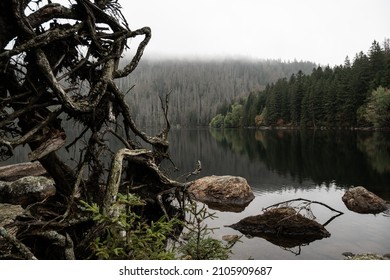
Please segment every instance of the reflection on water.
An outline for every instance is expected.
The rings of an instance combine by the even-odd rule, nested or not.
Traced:
[[[354,185],[361,185],[382,196],[390,198],[389,184],[390,180],[390,144],[388,132],[327,131],[317,131],[255,130],[229,130],[211,130],[212,134],[220,147],[228,147],[233,153],[246,154],[250,162],[262,162],[271,170],[283,176],[289,176],[295,181],[301,182],[309,179],[318,185],[336,182],[337,186],[345,188]]]
[[[385,199],[390,200],[390,133],[346,131],[281,131],[233,130],[183,129],[170,131],[170,154],[179,171],[175,171],[170,163],[165,163],[164,168],[171,173],[172,177],[182,180],[195,169],[198,159],[202,164],[202,173],[197,176],[220,175],[232,175],[245,177],[257,197],[241,213],[215,211],[218,218],[209,222],[209,226],[220,228],[214,232],[217,238],[230,234],[240,234],[236,230],[224,226],[233,224],[248,216],[261,214],[263,208],[286,200],[300,198],[319,201],[345,213],[325,226],[330,233],[330,237],[313,242],[306,246],[285,250],[262,238],[245,236],[234,246],[232,259],[343,259],[342,253],[348,251],[355,253],[373,252],[380,254],[390,253],[389,233],[390,229],[390,218],[388,214],[364,215],[349,211],[342,202],[341,198],[348,187],[361,185]],[[333,215],[327,210],[313,207],[317,222],[323,224]],[[21,149],[11,161],[0,163],[2,165],[24,161],[28,151]],[[75,147],[70,156],[76,157],[80,147]],[[111,150],[116,150],[115,141],[110,141]],[[64,157],[69,158],[69,153],[63,150]],[[76,131],[69,142],[79,135]]]
[[[390,173],[390,142],[389,135],[384,133],[375,132],[369,137],[364,138],[360,138],[357,144],[358,149],[364,153],[367,157],[372,168],[372,169],[381,174]]]
[[[390,219],[385,213],[377,215],[362,215],[349,211],[342,202],[341,198],[347,188],[353,185],[361,185],[385,199],[390,200],[390,151],[388,141],[389,133],[346,131],[267,131],[227,129],[223,130],[182,130],[172,131],[170,151],[174,162],[180,170],[177,175],[192,171],[198,159],[202,162],[203,171],[199,176],[214,175],[233,175],[245,177],[257,196],[242,213],[217,212],[218,219],[209,222],[210,226],[219,228],[214,234],[219,238],[227,234],[239,234],[239,232],[224,226],[236,223],[246,217],[261,214],[263,208],[286,200],[300,198],[319,201],[345,213],[326,224],[326,228],[332,235],[328,238],[316,241],[304,246],[298,246],[287,250],[258,237],[245,236],[234,246],[232,259],[343,259],[342,253],[348,251],[356,253],[373,252],[381,254],[390,253],[388,238],[390,230]],[[324,224],[335,212],[312,206],[318,223]]]

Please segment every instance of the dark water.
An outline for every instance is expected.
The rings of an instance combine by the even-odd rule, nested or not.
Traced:
[[[390,253],[390,215],[387,213],[375,215],[364,215],[349,211],[342,202],[341,197],[350,186],[363,186],[385,199],[390,201],[390,133],[339,131],[280,131],[234,130],[180,129],[170,131],[170,151],[173,161],[180,170],[171,173],[171,177],[181,179],[194,169],[198,160],[202,162],[202,173],[198,176],[217,175],[233,175],[245,177],[255,193],[256,197],[241,213],[223,212],[212,210],[218,218],[209,222],[209,227],[217,227],[213,235],[218,238],[228,234],[239,234],[241,233],[224,225],[232,225],[245,217],[262,213],[262,209],[273,204],[291,199],[300,198],[319,201],[345,213],[330,222],[325,228],[331,233],[331,237],[315,241],[305,246],[290,248],[283,248],[258,237],[249,238],[245,236],[233,248],[232,259],[318,259],[322,260],[343,259],[343,252],[363,253],[370,252],[382,254]],[[312,211],[321,225],[335,214],[326,208],[313,206]],[[28,153],[22,148],[10,161],[0,163],[1,165],[25,161]],[[77,149],[63,157],[77,157]],[[174,169],[168,164],[167,171]]]
[[[213,175],[235,175],[245,177],[255,193],[256,197],[242,213],[222,212],[214,210],[218,218],[209,222],[210,226],[219,228],[214,235],[219,238],[227,234],[240,234],[240,232],[225,226],[235,223],[247,216],[261,214],[264,207],[290,199],[303,198],[322,202],[345,213],[330,222],[325,228],[331,233],[331,237],[315,241],[305,246],[290,248],[282,248],[258,237],[248,238],[243,236],[233,249],[232,259],[344,259],[342,253],[349,251],[355,253],[375,252],[381,254],[390,253],[390,217],[388,213],[375,215],[365,215],[352,212],[347,209],[341,199],[346,189],[352,186],[363,186],[385,199],[390,201],[390,142],[388,133],[345,131],[274,131],[238,130],[183,130],[172,131],[170,150],[174,161],[181,171],[173,174],[179,176],[193,170],[197,160],[201,160],[203,170],[200,176]],[[313,206],[312,210],[318,221],[322,224],[336,214],[326,208]]]

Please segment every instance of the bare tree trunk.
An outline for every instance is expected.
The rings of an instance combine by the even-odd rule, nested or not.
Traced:
[[[176,192],[163,192],[175,188],[182,189],[183,185],[167,177],[158,167],[167,154],[170,125],[168,118],[168,96],[161,100],[166,127],[156,135],[149,135],[137,127],[124,93],[117,86],[115,80],[130,75],[137,66],[151,37],[150,27],[131,30],[121,12],[120,4],[113,0],[96,1],[84,0],[70,0],[68,4],[63,3],[29,0],[2,0],[0,4],[0,90],[0,158],[6,158],[13,154],[14,148],[21,145],[29,145],[32,151],[29,155],[30,160],[39,162],[56,183],[56,196],[43,202],[28,206],[30,219],[16,222],[20,230],[15,239],[28,245],[36,239],[49,248],[57,244],[64,252],[55,255],[73,259],[88,246],[82,233],[94,227],[94,221],[79,209],[81,200],[96,204],[107,212],[111,211],[111,206],[127,179],[138,184],[147,186],[150,199],[161,202],[161,192],[172,195]],[[119,62],[127,48],[128,40],[139,36],[143,37],[134,56],[122,69]],[[80,135],[66,144],[69,134],[62,123],[66,120],[80,125]],[[58,150],[64,148],[68,149],[77,144],[78,158],[60,158]],[[110,149],[108,137],[118,138],[124,147],[115,152]],[[32,256],[47,257],[48,251],[38,252]],[[23,257],[31,257],[27,250],[21,252]],[[68,166],[68,162],[72,162],[72,167]],[[108,166],[107,161],[113,162]]]

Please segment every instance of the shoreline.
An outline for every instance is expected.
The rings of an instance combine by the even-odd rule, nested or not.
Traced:
[[[390,127],[377,128],[373,127],[311,127],[289,126],[250,126],[248,127],[215,127],[209,127],[209,128],[222,130],[223,129],[245,129],[266,130],[311,130],[316,131],[314,130],[329,131],[382,131],[387,132],[385,131],[390,131]]]

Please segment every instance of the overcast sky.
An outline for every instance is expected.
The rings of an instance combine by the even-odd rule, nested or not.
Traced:
[[[333,66],[344,63],[344,59],[348,55],[352,60],[356,53],[362,51],[366,53],[374,40],[381,42],[386,38],[390,38],[390,0],[384,0],[141,0],[120,0],[126,18],[132,30],[145,26],[152,27],[152,38],[145,52],[145,56],[192,58],[247,57],[252,58],[313,61],[320,64]],[[135,39],[130,46],[135,47],[137,42]]]

